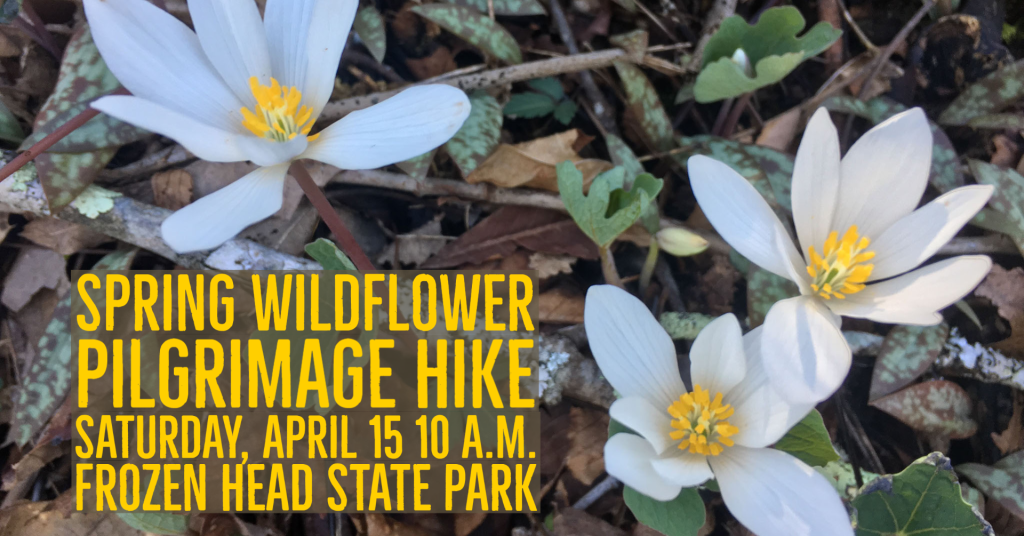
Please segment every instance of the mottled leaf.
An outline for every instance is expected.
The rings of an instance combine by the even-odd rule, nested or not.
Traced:
[[[1009,454],[991,467],[976,463],[969,463],[956,466],[956,470],[970,481],[987,496],[998,501],[1001,505],[1019,518],[1024,520],[1024,450]]]
[[[930,183],[944,193],[964,184],[963,174],[960,170],[959,157],[949,138],[938,124],[928,120],[933,134],[933,150]],[[865,102],[851,96],[841,95],[829,98],[822,105],[832,111],[852,114],[866,119],[877,125],[892,116],[906,110],[906,106],[885,97],[878,97]]]
[[[489,55],[508,63],[517,64],[522,62],[521,52],[515,38],[499,24],[474,9],[452,4],[431,4],[412,7],[414,12],[428,19],[460,37]]]
[[[838,460],[827,463],[824,467],[815,467],[816,470],[830,482],[843,499],[850,500],[858,494],[861,488],[857,484],[856,475],[853,466],[848,462]],[[862,484],[868,484],[881,475],[861,469]]]
[[[625,62],[615,62],[615,67],[624,88],[629,109],[639,123],[640,129],[645,142],[657,151],[669,151],[675,147],[673,130],[671,122],[654,88],[648,79],[638,67],[631,63]]]
[[[116,152],[116,147],[80,153],[44,153],[35,158],[35,164],[49,204],[52,211],[56,211],[71,203],[84,193],[101,170],[105,168]]]
[[[638,521],[667,536],[696,536],[705,522],[705,506],[696,488],[684,488],[676,498],[670,501],[662,502],[646,496],[627,486],[623,490],[624,501]]]
[[[691,149],[677,156],[677,161],[684,165],[689,157],[695,154],[703,154],[727,164],[750,182],[773,208],[790,210],[791,179],[793,171],[793,157],[770,148],[742,143],[712,136],[701,135],[681,138],[678,144]]]
[[[899,391],[872,401],[870,405],[895,417],[917,431],[957,439],[973,436],[977,429],[977,424],[972,417],[972,403],[968,394],[958,384],[945,380],[935,380],[916,384]]]
[[[804,29],[806,22],[796,7],[786,6],[769,9],[763,13],[755,25],[750,25],[738,14],[724,20],[719,29],[708,42],[704,50],[702,72],[698,75],[694,89],[694,96],[699,103],[711,102],[737,96],[777,82],[783,78],[803,61],[818,54],[827,48],[841,36],[842,32],[834,28],[828,22],[819,22],[798,39],[795,35]],[[753,66],[753,76],[749,76],[741,65],[731,59],[737,49],[742,49]]]
[[[60,405],[69,391],[75,376],[76,367],[73,361],[71,322],[77,312],[72,312],[72,305],[76,300],[76,291],[71,290],[57,304],[44,334],[38,341],[38,355],[12,395],[13,415],[8,440],[22,446],[30,442]],[[115,251],[102,258],[92,270],[123,270],[129,267],[138,249]],[[101,290],[90,291],[94,302],[101,307],[105,299]]]
[[[525,92],[521,93],[513,94],[502,110],[504,115],[511,116],[515,118],[535,118],[551,114],[555,109],[555,101],[549,96],[544,94],[533,92]]]
[[[402,162],[394,164],[407,174],[418,181],[422,181],[427,175],[436,152],[436,149]]]
[[[791,454],[810,466],[824,466],[830,462],[838,460],[839,457],[832,445],[831,439],[820,414],[817,410],[812,410],[809,414],[792,428],[775,444],[774,448]]]
[[[1024,59],[994,72],[980,79],[966,88],[943,112],[939,118],[939,122],[946,125],[954,125],[961,126],[968,125],[971,120],[977,117],[992,114],[1003,109],[1024,96]]]
[[[629,180],[645,172],[642,164],[629,146],[619,137],[613,134],[607,133],[605,138],[609,154],[613,163],[618,166],[624,167],[626,176]]]
[[[346,254],[342,251],[332,242],[324,238],[320,238],[315,241],[305,246],[305,250],[308,255],[321,264],[324,270],[338,270],[357,271],[356,267]]]
[[[1005,233],[1013,239],[1020,249],[1024,253],[1024,177],[1012,169],[1004,168],[978,160],[969,159],[968,163],[972,174],[978,183],[995,186],[993,194],[989,202],[990,209],[983,210],[973,222],[990,229]]]
[[[640,63],[642,62],[647,52],[649,41],[649,35],[645,30],[639,29],[627,33],[614,35],[609,38],[609,42],[613,45],[621,48],[626,51],[633,62]]]
[[[21,143],[25,137],[24,133],[17,119],[4,103],[0,100],[0,140],[16,143]]]
[[[496,15],[515,16],[545,15],[546,11],[542,5],[538,0],[493,0],[494,11]],[[488,4],[488,0],[445,0],[449,2],[473,8],[481,13],[488,13],[489,8]]]
[[[501,107],[495,98],[482,91],[475,91],[469,96],[472,108],[469,116],[461,128],[445,146],[446,150],[455,162],[464,176],[467,176],[498,147],[503,119]]]
[[[1002,113],[1000,114],[992,114],[975,117],[968,122],[968,126],[975,128],[1024,130],[1024,115],[1011,113]]]
[[[897,325],[886,336],[875,363],[870,390],[869,399],[873,400],[892,393],[908,385],[927,370],[936,359],[942,350],[949,333],[949,326],[944,323],[934,326],[915,326]]]
[[[694,340],[701,330],[709,324],[714,318],[705,314],[697,313],[664,312],[659,318],[659,322],[672,339],[677,340]]]
[[[778,301],[800,295],[795,283],[751,264],[748,272],[747,283],[747,299],[748,321],[751,328],[759,326],[763,323],[768,310]]]
[[[604,247],[635,223],[648,203],[659,193],[664,182],[647,174],[638,176],[631,191],[623,191],[625,170],[620,166],[594,177],[587,194],[583,194],[583,176],[572,162],[567,161],[557,165],[558,183],[559,191],[568,211],[582,231],[599,246]]]
[[[135,529],[146,533],[171,536],[187,534],[189,516],[185,515],[166,512],[121,512],[116,515],[129,526]]]
[[[22,4],[22,0],[3,0],[0,4],[0,24],[10,24],[18,15]]]
[[[861,492],[852,502],[857,511],[857,536],[909,536],[919,534],[933,536],[993,536],[992,527],[963,499],[959,483],[948,459],[938,453],[934,453],[918,460],[896,475],[887,475],[876,479],[864,487]]]
[[[370,4],[359,9],[352,27],[353,30],[371,54],[378,62],[382,62],[385,56],[387,43],[385,26],[383,17],[374,5]]]

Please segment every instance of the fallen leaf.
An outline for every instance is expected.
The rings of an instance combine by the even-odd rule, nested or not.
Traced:
[[[405,62],[407,66],[417,80],[424,80],[436,77],[454,70],[458,67],[450,50],[444,46],[438,46],[435,50],[426,57],[418,58],[406,58]]]
[[[788,149],[799,130],[802,114],[799,107],[795,107],[790,110],[774,117],[766,122],[756,140],[757,145],[768,147],[786,153]]]
[[[1010,418],[1006,429],[1001,433],[991,433],[992,440],[1003,455],[1020,450],[1024,450],[1024,410],[1024,394],[1017,392],[1014,399],[1013,412]]]
[[[475,529],[481,525],[486,518],[488,514],[487,512],[472,512],[470,513],[458,513],[454,514],[454,530],[455,536],[469,536]]]
[[[538,271],[538,279],[543,280],[563,273],[567,274],[572,272],[572,266],[577,260],[577,258],[569,255],[552,255],[541,252],[537,252],[529,255],[529,269]]]
[[[451,239],[443,235],[440,224],[440,220],[433,220],[409,233],[395,236],[394,241],[379,254],[378,264],[389,262],[393,264],[393,269],[399,269],[401,265],[410,265],[419,266],[432,256],[437,253],[449,243]]]
[[[230,184],[256,169],[257,165],[247,162],[220,163],[198,160],[183,169],[193,178],[193,185],[194,199],[198,199],[216,191]]]
[[[737,283],[742,277],[729,261],[728,257],[724,255],[714,255],[712,267],[701,275],[701,288],[704,294],[710,313],[714,315],[719,315],[731,312]]]
[[[505,188],[528,187],[558,192],[556,168],[558,164],[567,160],[572,161],[583,174],[585,186],[589,185],[596,175],[613,167],[610,162],[594,159],[584,159],[578,155],[578,151],[593,139],[588,136],[581,135],[580,131],[573,129],[561,133],[514,145],[502,144],[465,179],[470,183],[487,182]]]
[[[597,248],[579,229],[573,220],[561,213],[551,210],[529,207],[505,206],[481,221],[420,266],[421,269],[436,269],[483,263],[487,260],[509,256],[519,248],[555,255],[564,255],[591,260],[598,259]]]
[[[584,511],[571,508],[560,509],[554,519],[552,530],[554,536],[626,536],[625,532],[598,518],[591,515]]]
[[[158,206],[172,210],[178,210],[191,202],[193,190],[193,178],[187,171],[180,169],[175,169],[154,174],[151,179],[154,197],[154,203]]]
[[[270,248],[291,255],[301,255],[304,250],[305,244],[309,242],[319,224],[320,218],[313,206],[308,203],[295,210],[290,218],[286,219],[276,215],[256,223],[243,231],[239,236],[253,240]]]
[[[969,480],[979,489],[989,497],[998,501],[1000,505],[1020,519],[1024,521],[1024,450],[1008,455],[991,466],[987,466],[977,463],[967,463],[956,466],[956,471]]]
[[[945,380],[935,380],[920,383],[870,402],[870,405],[893,416],[917,431],[955,439],[961,439],[973,436],[977,429],[977,424],[972,417],[972,403],[970,397],[958,384]]]
[[[990,158],[990,164],[1013,168],[1020,158],[1019,148],[1016,143],[1006,136],[1001,134],[994,135],[992,141],[995,150]]]
[[[566,458],[566,466],[573,476],[584,484],[590,486],[606,470],[603,457],[603,448],[608,435],[609,417],[606,412],[576,407],[572,407],[570,411],[570,427],[567,435],[570,446]]]
[[[57,290],[58,294],[63,294],[70,286],[70,282],[65,271],[65,260],[62,255],[49,249],[32,247],[21,250],[4,282],[4,287],[0,298],[0,302],[13,311],[18,311],[28,303],[37,292],[43,289]]]
[[[49,507],[59,500],[48,502],[26,502],[15,505],[0,512],[0,532],[6,536],[84,536],[100,534],[107,536],[143,536],[145,533],[132,528],[119,519],[116,514],[108,512],[90,513],[75,512],[66,518],[62,512]],[[75,492],[70,490],[64,494]]]
[[[1024,269],[1018,267],[1008,270],[994,263],[989,274],[975,290],[975,295],[990,299],[998,308],[999,315],[1007,320],[1012,320],[1019,315],[1024,314]]]
[[[70,255],[84,249],[90,248],[113,240],[105,235],[82,225],[50,217],[35,219],[28,223],[22,231],[21,236],[30,240],[41,246],[48,248],[62,255]]]
[[[544,323],[567,324],[578,324],[583,322],[584,302],[584,296],[580,292],[564,287],[558,287],[541,294],[538,298],[538,304],[540,321]]]

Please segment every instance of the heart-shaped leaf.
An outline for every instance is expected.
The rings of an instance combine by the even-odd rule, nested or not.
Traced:
[[[663,181],[648,174],[638,176],[630,190],[624,190],[625,170],[621,167],[614,168],[595,177],[586,195],[583,191],[583,175],[572,162],[567,161],[557,165],[558,185],[559,191],[568,211],[581,229],[600,247],[607,247],[622,233],[635,223],[651,200],[655,198],[662,188]]]

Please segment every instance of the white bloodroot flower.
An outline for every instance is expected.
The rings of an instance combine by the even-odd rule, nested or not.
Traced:
[[[790,454],[769,447],[812,410],[813,404],[794,405],[782,399],[765,373],[760,344],[763,327],[743,336],[736,317],[728,313],[705,326],[690,349],[692,390],[686,388],[681,378],[673,341],[641,302],[617,287],[602,285],[589,288],[585,305],[585,325],[590,347],[603,374],[622,397],[609,408],[611,417],[640,434],[618,433],[605,444],[604,460],[607,472],[643,494],[661,502],[674,499],[684,487],[693,487],[715,477],[726,505],[738,520],[759,536],[853,536],[850,520],[837,492],[822,475]]]
[[[819,109],[809,122],[796,157],[792,182],[792,208],[799,249],[771,208],[749,182],[725,164],[704,156],[690,157],[688,167],[692,189],[707,218],[730,245],[758,266],[795,282],[803,295],[776,303],[765,317],[762,352],[773,356],[766,362],[767,374],[790,400],[804,402],[824,400],[839,388],[850,368],[852,354],[839,329],[842,315],[885,323],[932,326],[943,319],[938,312],[968,294],[988,273],[992,262],[987,256],[959,256],[916,269],[944,245],[986,204],[994,189],[986,185],[965,186],[949,192],[915,210],[927,186],[932,156],[932,134],[924,113],[917,107],[895,116],[866,132],[841,159],[838,135],[826,109]]]
[[[188,7],[196,31],[145,0],[84,0],[85,9],[94,40],[110,70],[133,96],[108,96],[93,102],[93,107],[120,120],[171,138],[201,159],[216,162],[251,161],[263,167],[172,214],[162,225],[163,240],[178,253],[206,249],[220,245],[249,225],[274,214],[282,204],[283,184],[291,161],[311,158],[343,169],[373,169],[423,154],[449,140],[468,117],[471,105],[463,91],[446,85],[415,86],[368,109],[351,113],[314,135],[311,130],[333,91],[337,69],[358,5],[358,0],[267,0],[263,19],[254,0],[189,0]]]

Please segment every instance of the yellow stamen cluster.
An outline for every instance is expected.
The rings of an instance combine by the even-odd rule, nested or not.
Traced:
[[[251,77],[248,82],[257,103],[255,112],[247,108],[242,108],[243,126],[257,136],[280,142],[292,140],[300,134],[308,135],[315,121],[312,115],[312,109],[307,106],[300,106],[303,94],[295,87],[284,88],[276,79],[271,78],[271,86],[263,86],[256,77]],[[318,135],[308,136],[310,141],[316,138]]]
[[[823,255],[819,255],[813,245],[808,248],[810,263],[807,268],[808,273],[814,280],[811,287],[823,299],[844,299],[847,295],[862,291],[873,270],[873,264],[865,264],[876,256],[874,252],[866,250],[870,244],[870,240],[858,234],[857,226],[853,225],[845,233],[840,242],[837,231],[831,231],[824,245]]]
[[[694,391],[683,395],[668,408],[668,412],[672,416],[670,437],[674,440],[680,441],[678,448],[696,454],[708,456],[717,456],[727,447],[733,446],[734,442],[729,438],[739,432],[738,428],[725,421],[734,414],[734,409],[729,404],[722,404],[723,393],[716,393],[712,399],[708,390],[704,390],[698,385],[694,385]]]

